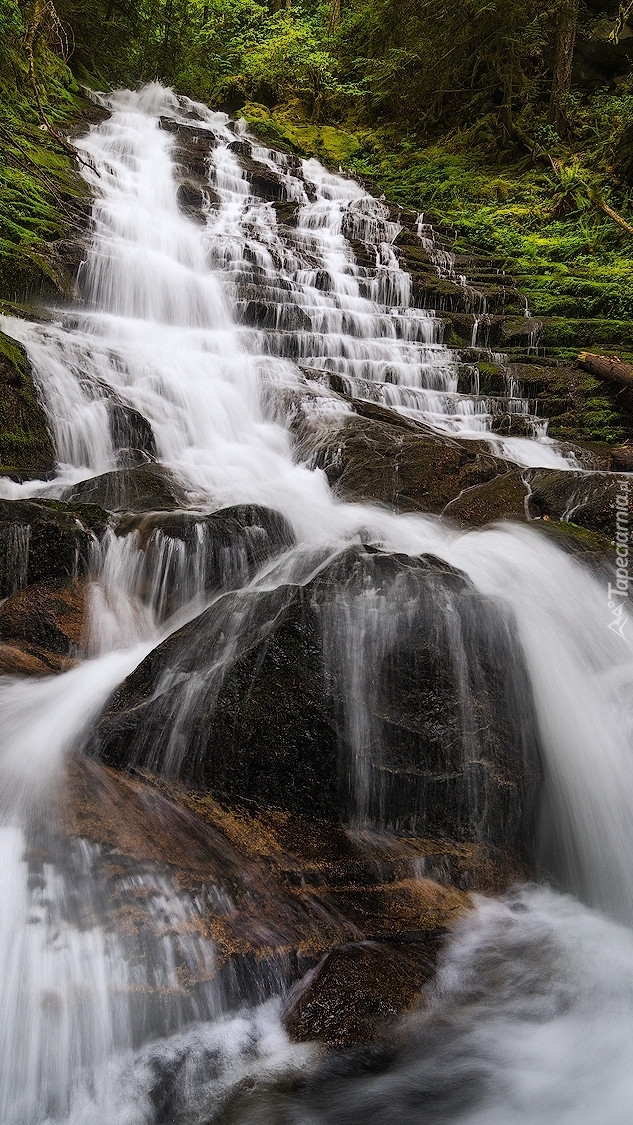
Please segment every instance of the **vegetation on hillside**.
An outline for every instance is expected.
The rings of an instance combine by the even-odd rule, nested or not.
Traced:
[[[633,4],[611,0],[491,0],[456,4],[441,0],[166,0],[0,0],[0,96],[5,107],[0,142],[5,160],[0,182],[2,248],[58,237],[75,187],[60,132],[76,110],[76,79],[101,86],[142,83],[158,77],[191,96],[244,114],[264,135],[305,155],[315,154],[366,179],[395,200],[436,214],[456,228],[459,245],[471,244],[501,256],[523,287],[536,315],[620,322],[633,314]]]

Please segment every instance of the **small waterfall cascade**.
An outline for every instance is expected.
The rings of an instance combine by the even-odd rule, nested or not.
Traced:
[[[151,1125],[252,1119],[295,1122],[381,1120],[431,1060],[437,1072],[473,1075],[464,1102],[442,1087],[428,1121],[546,1125],[552,1105],[562,1105],[560,1120],[624,1125],[631,1106],[620,1046],[611,1064],[599,1052],[594,1073],[613,1075],[614,1107],[593,1118],[574,1091],[574,1067],[587,1064],[587,1037],[604,1027],[588,1010],[630,1011],[633,817],[630,705],[633,663],[628,641],[607,628],[603,586],[585,567],[532,529],[508,524],[465,533],[445,521],[334,498],[324,473],[302,459],[294,436],[302,419],[318,430],[350,415],[355,401],[387,407],[446,440],[478,443],[513,468],[578,469],[509,377],[504,395],[479,395],[477,359],[485,356],[487,308],[422,215],[415,234],[439,276],[459,285],[475,319],[471,349],[446,347],[441,308],[426,308],[398,257],[398,214],[351,179],[261,145],[241,123],[154,85],[102,98],[110,116],[79,141],[94,202],[87,252],[73,306],[50,310],[39,324],[1,316],[0,327],[25,347],[55,445],[57,468],[53,480],[0,481],[0,497],[47,512],[55,501],[69,502],[78,546],[69,573],[85,590],[85,620],[76,665],[55,678],[0,680],[0,838],[4,911],[0,925],[1,1125]],[[278,1018],[287,975],[254,959],[248,980],[222,977],[213,921],[232,913],[237,884],[248,900],[251,877],[209,880],[203,896],[148,853],[138,871],[65,826],[59,807],[79,748],[159,784],[213,782],[219,705],[238,723],[222,693],[237,666],[254,690],[269,651],[280,661],[310,621],[315,705],[331,708],[325,730],[350,824],[354,830],[449,835],[497,846],[525,833],[519,799],[544,784],[540,823],[529,826],[552,878],[586,905],[542,889],[479,905],[448,945],[429,1013],[409,1034],[410,1055],[380,1064],[364,1087],[351,1074],[314,1073],[315,1050],[290,1044]],[[32,532],[17,519],[0,533],[0,586],[9,599],[31,583]],[[533,1023],[536,1098],[521,1067]],[[560,1086],[548,1070],[548,1044],[563,1042]],[[280,1079],[282,1093],[260,1106],[247,1092]],[[446,691],[421,697],[419,684],[427,668]],[[526,422],[503,437],[494,426],[500,415]],[[621,1006],[614,999],[613,973],[626,981]],[[81,522],[103,508],[104,528]],[[447,803],[455,812],[449,826],[437,811]],[[511,989],[532,999],[513,1008]],[[609,950],[604,965],[594,953],[602,941]],[[543,965],[549,990],[535,986]]]

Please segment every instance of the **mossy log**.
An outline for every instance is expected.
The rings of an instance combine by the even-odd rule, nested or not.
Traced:
[[[583,353],[578,357],[578,362],[581,367],[595,377],[609,381],[628,388],[633,388],[633,366],[624,362],[617,356],[605,356],[588,353]]]

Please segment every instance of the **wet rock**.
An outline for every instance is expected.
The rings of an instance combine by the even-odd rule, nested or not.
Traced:
[[[494,600],[481,597],[462,574],[431,558],[412,559],[354,547],[323,568],[307,585],[229,594],[151,653],[113,696],[90,742],[91,752],[122,768],[145,768],[220,793],[258,800],[265,805],[339,822],[359,814],[370,823],[405,832],[526,848],[540,772],[538,743],[527,674],[514,644],[512,624]]]
[[[115,530],[118,536],[137,534],[137,544],[143,551],[142,571],[139,575],[137,588],[140,596],[152,602],[155,613],[162,619],[202,591],[226,591],[243,587],[265,563],[294,545],[294,535],[288,523],[279,512],[256,505],[237,505],[208,515],[194,512],[156,512],[148,514],[129,513],[119,519]]]
[[[504,340],[515,346],[524,344],[527,341],[531,341],[538,340],[543,332],[543,321],[534,318],[525,316],[523,317],[509,317],[503,320],[501,327],[501,333]]]
[[[238,156],[250,158],[252,157],[252,144],[242,139],[231,142],[228,146],[229,151]]]
[[[528,500],[529,488],[525,478],[525,471],[517,469],[505,474],[500,474],[490,481],[467,489],[446,505],[442,514],[446,517],[477,527],[501,520],[512,519],[524,522],[529,516]]]
[[[281,175],[264,163],[245,154],[238,155],[239,164],[248,178],[252,193],[263,199],[273,201],[283,201],[286,197],[286,190],[284,181]]]
[[[152,913],[151,886],[163,888],[166,880],[198,903],[196,933],[213,941],[215,955],[205,967],[207,978],[219,975],[230,996],[260,998],[270,982],[291,984],[304,977],[293,998],[305,1034],[329,1000],[329,980],[346,975],[347,956],[359,950],[357,979],[364,1024],[369,1031],[371,995],[376,1004],[374,1019],[409,1005],[412,994],[429,976],[442,934],[473,904],[469,894],[449,884],[452,871],[468,869],[470,884],[481,890],[503,889],[522,873],[509,855],[448,841],[406,840],[352,834],[322,822],[267,811],[260,806],[224,803],[174,784],[121,775],[83,757],[73,757],[54,797],[63,834],[96,845],[101,877],[108,887],[109,914],[106,924],[140,937],[158,922]],[[425,854],[438,870],[441,881],[410,876]],[[305,973],[331,953],[332,957],[316,975],[308,1012]],[[190,933],[191,919],[186,913],[170,918],[170,933]],[[394,990],[395,1007],[388,1009],[386,980],[405,975]],[[342,1025],[340,1005],[327,1026],[349,1035]],[[182,978],[183,989],[196,987],[189,971]],[[495,872],[492,884],[488,881],[491,865]],[[146,891],[139,894],[139,875]]]
[[[615,532],[615,502],[622,489],[622,481],[618,474],[595,472],[551,471],[538,469],[529,471],[527,475],[531,488],[530,504],[537,515],[570,522],[593,531],[599,531],[612,538]]]
[[[593,569],[601,570],[612,553],[607,523],[615,524],[614,510],[609,505],[616,493],[616,485],[612,476],[607,484],[603,481],[604,474],[580,474],[523,469],[513,471],[490,482],[467,490],[444,508],[443,515],[466,525],[478,527],[504,520],[529,523],[535,532],[545,534],[564,550],[575,555]]]
[[[207,212],[210,205],[217,205],[219,201],[219,196],[201,176],[197,183],[190,179],[182,182],[177,190],[177,201],[181,212],[194,222],[205,225],[207,220]]]
[[[39,653],[74,659],[80,654],[84,620],[86,588],[84,583],[77,582],[67,586],[62,584],[30,586],[9,597],[0,607],[0,640],[3,644],[16,647],[35,656]]]
[[[140,412],[120,402],[108,401],[107,406],[111,438],[115,449],[119,451],[119,459],[126,462],[125,467],[131,467],[135,464],[155,460],[157,454],[155,437],[151,424]]]
[[[297,227],[298,223],[300,204],[296,202],[281,200],[274,200],[273,205],[276,215],[278,224],[293,227]]]
[[[107,888],[102,926],[124,935],[128,956],[146,960],[147,940],[156,934],[165,939],[165,888],[186,907],[169,915],[168,925],[185,1005],[202,983],[219,982],[226,1002],[255,1002],[296,984],[286,1008],[286,1023],[294,1037],[344,1045],[368,1039],[399,1013],[408,1009],[432,973],[436,954],[445,932],[473,903],[456,883],[494,894],[526,874],[509,853],[445,840],[403,839],[347,831],[322,822],[264,809],[261,805],[222,802],[174,783],[120,774],[82,756],[71,756],[51,802],[61,838],[54,852],[69,881],[80,879],[88,855],[101,886]],[[201,938],[213,943],[214,955],[192,969],[192,943]],[[165,1002],[159,986],[143,991],[142,1004],[153,1006]],[[83,841],[77,858],[75,841]]]
[[[372,1041],[402,1014],[422,1002],[421,991],[434,974],[437,955],[441,942],[441,932],[426,939],[401,944],[372,942],[352,943],[332,950],[293,990],[286,1005],[283,1022],[292,1040],[303,1042],[319,1041],[331,1048],[345,1048]]]
[[[278,512],[260,505],[243,504],[221,509],[208,515],[186,511],[168,512],[155,512],[140,515],[130,514],[120,518],[115,531],[119,535],[124,535],[136,530],[140,533],[141,541],[145,547],[154,533],[159,532],[169,538],[189,543],[198,538],[202,528],[206,529],[216,551],[245,549],[249,564],[258,567],[270,558],[292,547],[295,542],[293,531],[284,516]]]
[[[438,435],[383,408],[373,407],[373,417],[344,417],[335,425],[309,436],[302,446],[315,466],[324,469],[335,492],[346,500],[372,500],[388,504],[400,512],[421,511],[439,514],[462,490],[490,480],[509,470],[508,462],[494,456],[484,442],[464,441]],[[354,410],[368,414],[367,404],[354,403]]]
[[[170,470],[160,464],[143,464],[127,469],[117,470],[86,480],[68,489],[65,496],[67,501],[100,506],[109,511],[150,511],[171,510],[187,506],[188,500],[185,490],[175,479]]]
[[[0,332],[0,475],[9,476],[16,480],[35,479],[45,479],[53,474],[55,466],[55,458],[52,440],[48,432],[45,413],[39,403],[30,373],[30,367],[23,348],[4,334]]]
[[[60,655],[26,642],[0,643],[0,676],[26,677],[31,676],[49,676],[67,671],[76,666],[77,661],[72,658]]]
[[[0,500],[0,598],[5,597],[28,585],[46,583],[56,580],[66,581],[87,574],[94,562],[95,549],[107,526],[107,515],[100,507],[39,499],[31,501],[14,501]]]

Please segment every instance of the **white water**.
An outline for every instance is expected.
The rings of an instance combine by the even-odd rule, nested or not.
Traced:
[[[530,530],[510,527],[462,535],[428,517],[404,517],[333,500],[324,475],[295,462],[287,422],[295,409],[325,420],[349,408],[329,388],[327,373],[343,375],[353,393],[394,406],[444,431],[485,438],[493,404],[457,392],[460,359],[441,344],[441,321],[411,304],[408,277],[398,268],[391,244],[397,230],[383,205],[311,160],[301,167],[254,145],[253,152],[283,179],[287,198],[300,206],[296,230],[281,235],[273,206],[252,193],[230,145],[236,139],[227,119],[154,87],[109,99],[114,115],[81,143],[96,172],[86,172],[95,196],[93,240],[82,278],[83,302],[43,326],[2,318],[2,328],[26,344],[55,438],[60,467],[54,482],[1,483],[5,497],[60,496],[69,485],[120,466],[108,421],[108,400],[135,409],[151,423],[159,460],[171,469],[193,508],[208,511],[237,502],[259,502],[284,512],[301,545],[337,547],[361,539],[414,555],[429,551],[466,571],[483,592],[502,598],[513,608],[533,683],[548,772],[547,859],[568,889],[628,924],[633,924],[633,778],[630,725],[633,654],[628,641],[609,632],[605,591],[585,571]],[[139,544],[113,539],[93,594],[90,651],[103,654],[63,677],[37,684],[5,682],[0,688],[3,715],[1,792],[5,900],[16,905],[0,930],[4,1053],[0,1078],[1,1125],[31,1125],[71,1114],[70,1121],[152,1122],[156,1119],[142,1090],[131,1011],[111,994],[124,990],[126,974],[153,972],[104,936],[92,873],[85,884],[98,921],[82,931],[63,917],[68,890],[53,861],[44,881],[47,915],[64,919],[37,933],[25,856],[46,817],[47,789],[59,774],[65,754],[98,712],[112,689],[160,638],[159,621],[164,615],[159,584],[146,605],[137,599]],[[543,1087],[548,1105],[525,1105],[525,1015],[493,1000],[484,1035],[506,1097],[499,1122],[590,1121],[624,1123],[624,1046],[609,1063],[600,1051],[589,1059],[595,1089],[618,1088],[610,1107],[587,1117],[584,1087],[573,1082],[574,1067],[587,1066],[586,1028],[601,1034],[615,1002],[612,976],[593,963],[597,932],[618,972],[633,973],[633,954],[622,931],[551,895],[532,912],[525,942],[552,929],[582,955],[562,958],[574,998],[569,1017],[552,1031],[564,1060]],[[202,226],[179,212],[173,154],[178,135],[158,127],[161,115],[206,129],[212,143],[209,187],[219,197]],[[489,436],[494,449],[524,465],[570,466],[553,442]],[[345,235],[373,244],[376,269],[356,266]],[[467,926],[455,958],[469,938],[498,925],[492,906]],[[247,327],[248,305],[256,299],[267,304],[271,329]],[[549,1032],[534,1046],[533,1070],[548,1066]],[[193,1017],[190,1012],[153,1025],[152,1035],[161,1035]],[[185,616],[203,603],[194,582],[183,597]],[[528,1002],[534,982],[519,975],[512,986]],[[169,959],[159,941],[152,948],[159,978]],[[173,888],[165,889],[169,913],[184,908]],[[619,1008],[624,1024],[632,1014],[626,988]],[[58,1030],[48,1034],[44,1011],[54,1012]],[[192,956],[213,959],[213,949],[196,948]],[[118,1087],[122,1067],[132,1083]],[[448,1113],[442,1120],[478,1120]],[[86,1017],[75,1015],[77,994]]]

